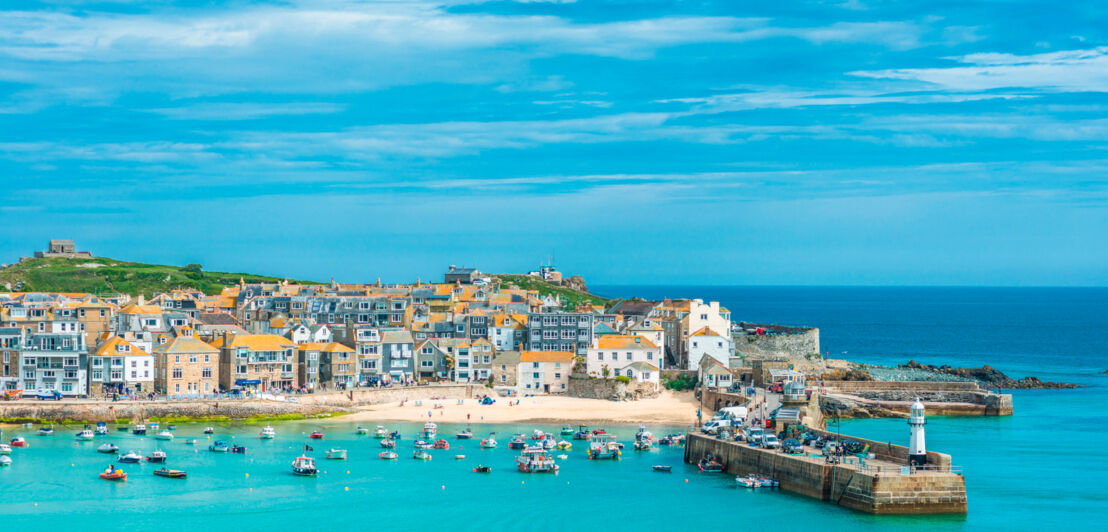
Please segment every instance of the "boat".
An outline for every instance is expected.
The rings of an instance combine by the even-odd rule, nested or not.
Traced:
[[[347,460],[347,451],[343,449],[331,449],[326,452],[326,458],[332,460]]]
[[[247,454],[247,447],[240,445],[231,445],[230,450],[231,453],[242,454]]]
[[[753,474],[745,476],[736,476],[735,481],[741,486],[754,489],[755,488],[775,488],[779,487],[778,481],[773,479],[759,477]]]
[[[473,468],[473,472],[478,473],[490,473],[491,471],[491,467],[489,466],[478,465],[477,467]]]
[[[633,445],[634,450],[639,451],[647,451],[653,449],[653,443],[649,440],[642,439],[644,440],[636,440]]]
[[[380,441],[380,447],[387,449],[395,449],[396,445],[395,441],[390,438],[387,438]]]
[[[100,422],[96,424],[95,433],[97,435],[107,435],[109,432],[107,426],[105,422]]]
[[[450,450],[450,445],[448,441],[444,439],[439,439],[434,442],[433,447],[435,449]]]
[[[139,463],[144,459],[141,455],[136,452],[132,450],[118,457],[118,461],[122,463]]]
[[[413,458],[419,460],[431,460],[432,458],[431,454],[423,450],[418,449],[414,451]]]
[[[521,435],[516,434],[509,443],[509,449],[517,450],[526,449],[526,442],[522,439]]]
[[[184,440],[185,444],[190,445],[195,445],[197,442],[198,441],[194,438],[189,438]]]
[[[560,454],[556,456],[558,457],[556,458],[563,460],[568,459],[568,455],[564,454]]]
[[[355,429],[355,434],[360,435],[368,435],[369,433],[369,429],[359,426]]]
[[[209,446],[209,452],[230,452],[230,446],[225,442],[221,440],[218,440]]]
[[[575,433],[574,429],[570,426],[563,426],[560,434],[564,436],[571,436]]]
[[[172,432],[166,431],[161,431],[156,434],[155,437],[158,440],[173,440],[174,436]]]
[[[117,425],[116,428],[117,432],[128,432],[130,429],[128,425],[122,424],[124,425]]]
[[[472,431],[468,429],[465,430],[456,434],[456,439],[472,439],[473,435]]]
[[[379,458],[386,460],[394,460],[398,458],[398,453],[391,451],[384,451],[379,454]]]
[[[605,434],[594,434],[590,441],[588,452],[588,457],[590,460],[605,459],[620,459],[622,453],[620,444],[614,440],[612,436]]]
[[[262,439],[272,439],[276,437],[276,433],[275,429],[271,426],[265,426],[261,431],[258,436]]]
[[[374,437],[380,439],[390,436],[384,426],[377,426],[374,432]],[[395,436],[399,436],[399,433],[394,433]],[[398,437],[395,437],[392,439],[398,439]]]
[[[526,448],[517,459],[517,467],[519,471],[527,473],[556,473],[559,468],[554,459],[544,450],[537,448]]]
[[[434,448],[434,444],[425,440],[419,439],[414,442],[414,447],[417,449],[425,450]]]
[[[724,468],[723,464],[712,454],[709,453],[698,462],[698,467],[701,472],[710,473],[722,472]]]
[[[572,439],[577,440],[585,440],[589,439],[590,433],[589,428],[585,425],[580,425],[577,431],[573,433]]]
[[[319,431],[315,431],[311,433],[310,432],[309,438],[312,439],[324,439],[324,433],[323,433]]]
[[[9,466],[12,464],[12,460],[10,456],[4,455],[0,455],[0,466]]]
[[[25,422],[22,426],[25,428],[31,428],[33,427],[33,423],[29,422]]]
[[[137,424],[132,428],[131,433],[137,435],[145,435],[147,431],[146,425],[142,424]]]
[[[101,445],[97,448],[97,452],[105,454],[114,454],[118,452],[118,446],[112,443],[106,443]]]
[[[545,450],[552,450],[555,448],[556,444],[552,438],[550,439],[544,439],[541,443],[541,447]]]
[[[0,443],[0,455],[10,455],[12,451],[11,445]]]
[[[111,469],[110,471],[106,471],[99,474],[100,479],[115,481],[125,481],[128,475],[121,469]]]
[[[564,451],[572,450],[572,444],[570,441],[562,440],[556,443],[556,449]]]
[[[160,428],[160,426],[159,422],[152,422],[148,424],[148,426],[149,430],[156,431]]]
[[[146,457],[146,461],[150,463],[165,463],[167,459],[167,455],[164,451],[154,450],[150,456]]]
[[[175,426],[177,425],[169,424],[171,425],[167,425],[167,430],[171,431],[175,431],[177,427]]]
[[[652,441],[654,439],[652,433],[648,431],[644,425],[640,425],[635,435],[635,440],[641,440],[643,439]]]
[[[18,436],[10,440],[10,446],[13,447],[25,448],[29,446],[28,445],[25,439],[21,436]]]
[[[402,434],[398,431],[394,431],[388,434],[389,439],[398,440],[402,439]]]
[[[671,472],[672,468],[672,466],[664,465],[655,465],[651,468],[656,472]]]
[[[497,447],[498,443],[495,437],[495,433],[491,433],[487,438],[481,440],[480,445],[481,449],[494,449]]]
[[[683,443],[683,435],[671,434],[658,439],[657,442],[659,446],[680,445]]]
[[[461,460],[466,458],[467,457],[463,454],[459,454],[454,456],[456,460]]]
[[[182,470],[174,470],[168,469],[163,467],[162,469],[156,470],[152,473],[156,476],[159,476],[169,478],[187,478],[187,473]]]
[[[40,436],[50,435],[54,433],[54,431],[53,427],[49,426],[44,426],[46,427],[40,427],[37,432]]]
[[[546,435],[545,434],[542,430],[536,429],[532,432],[532,434],[530,438],[532,440],[544,440]]]
[[[95,435],[93,431],[88,429],[84,429],[76,435],[76,439],[80,441],[90,441],[94,439]]]
[[[292,469],[294,475],[303,476],[315,476],[318,472],[313,459],[304,455],[302,455],[294,460],[291,465]]]
[[[204,434],[209,434],[207,435],[214,434],[214,428],[209,426],[210,427],[206,427],[203,431]]]

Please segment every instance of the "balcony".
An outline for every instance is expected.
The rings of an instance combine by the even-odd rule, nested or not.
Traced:
[[[293,372],[283,372],[280,374],[282,379],[289,379],[293,378]]]

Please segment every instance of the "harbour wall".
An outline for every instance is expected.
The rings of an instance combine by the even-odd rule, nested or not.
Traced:
[[[570,397],[619,401],[634,400],[659,396],[661,389],[660,385],[636,381],[626,383],[613,379],[593,378],[570,376],[566,395]]]
[[[866,468],[856,464],[830,464],[818,459],[783,453],[715,439],[699,434],[689,434],[684,454],[686,463],[694,464],[709,453],[714,455],[723,463],[727,474],[740,475],[752,474],[777,479],[781,489],[871,514],[966,514],[967,506],[964,477],[958,473],[931,471],[903,475],[892,469]]]
[[[711,411],[717,411],[724,407],[745,405],[749,402],[749,398],[741,394],[736,394],[718,390],[703,389],[700,393],[700,402],[702,410]]]
[[[788,327],[775,325],[764,325],[741,323],[744,328],[766,327],[769,331],[778,333],[761,335],[753,334],[734,334],[733,339],[736,353],[740,354],[748,360],[763,359],[784,359],[792,361],[803,360],[819,357],[820,349],[819,328]]]

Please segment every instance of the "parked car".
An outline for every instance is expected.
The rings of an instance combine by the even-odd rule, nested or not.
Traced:
[[[760,444],[763,448],[770,449],[777,449],[781,446],[779,441],[776,436],[770,434],[768,435],[764,435]]]
[[[56,390],[39,390],[35,392],[35,397],[39,400],[62,400],[62,394]]]
[[[768,386],[767,389],[772,392],[779,393],[783,393],[783,381],[778,381]]]
[[[790,454],[803,454],[804,452],[803,446],[801,445],[800,441],[795,438],[789,438],[784,441],[782,449],[785,453]]]

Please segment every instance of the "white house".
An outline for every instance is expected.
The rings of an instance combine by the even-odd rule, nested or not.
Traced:
[[[148,392],[154,390],[155,368],[155,356],[140,347],[118,336],[113,335],[105,339],[89,356],[89,373],[90,387],[93,393],[132,392]]]
[[[593,347],[589,348],[586,355],[586,370],[588,374],[596,377],[611,376],[627,376],[640,381],[656,383],[660,382],[660,369],[662,365],[662,347],[641,336],[633,335],[603,335],[596,339]]]
[[[710,327],[705,326],[688,336],[685,340],[685,351],[688,355],[688,369],[699,369],[702,358],[709,357],[724,365],[728,364],[732,351],[732,341],[729,334],[718,332]]]

